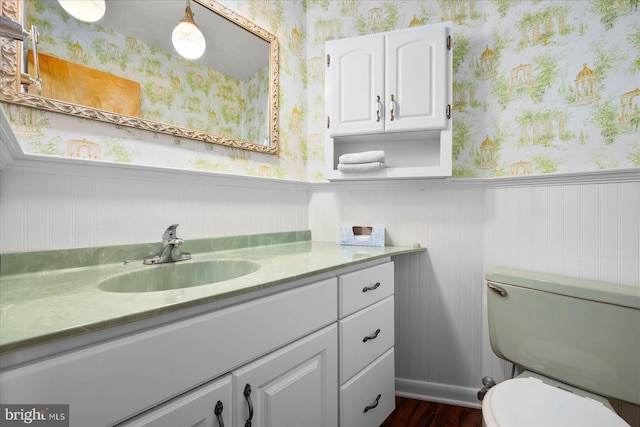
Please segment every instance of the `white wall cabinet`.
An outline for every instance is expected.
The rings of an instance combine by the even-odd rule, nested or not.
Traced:
[[[331,41],[326,44],[327,63],[327,90],[330,98],[329,121],[329,132],[331,136],[337,136],[418,130],[439,129],[446,127],[447,43],[447,28],[443,26],[423,27]]]
[[[327,65],[325,84],[325,97],[327,121],[325,136],[326,175],[329,179],[404,178],[427,176],[451,176],[452,139],[450,114],[451,108],[451,25],[446,23],[331,41],[326,43]],[[386,168],[372,172],[340,172],[337,167],[340,155],[382,149],[386,155]]]
[[[334,276],[234,305],[122,336],[116,336],[96,344],[4,369],[0,374],[0,399],[4,404],[31,402],[70,404],[70,426],[183,427],[246,426],[259,427],[264,426],[347,427],[379,425],[394,408],[393,327],[393,263],[387,258]]]

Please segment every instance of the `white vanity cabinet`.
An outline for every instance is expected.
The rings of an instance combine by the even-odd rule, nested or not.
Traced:
[[[326,58],[325,97],[327,128],[325,132],[326,175],[328,179],[397,178],[427,176],[451,176],[452,139],[450,114],[451,110],[452,63],[451,42],[451,25],[447,23],[406,29],[326,42]],[[343,173],[337,169],[339,155],[373,150],[385,151],[387,167],[379,171],[363,173]]]
[[[394,332],[394,266],[393,261],[343,275],[338,278],[339,306],[339,369],[340,425],[346,427],[364,427],[380,425],[395,408]]]
[[[280,288],[213,308],[201,307],[198,311],[110,335],[94,343],[47,355],[4,368],[0,373],[0,400],[4,404],[46,403],[70,405],[70,426],[173,427],[267,426],[342,427],[379,426],[395,407],[393,292],[394,266],[389,257],[284,284]]]
[[[190,396],[194,388],[228,374],[248,363],[266,356],[264,374],[276,379],[286,369],[279,365],[267,365],[269,354],[293,343],[306,350],[306,341],[314,341],[307,346],[313,349],[316,358],[325,362],[323,373],[336,378],[335,383],[326,382],[326,390],[317,388],[311,399],[328,402],[337,400],[336,344],[337,294],[336,278],[330,278],[264,297],[156,327],[5,370],[0,373],[0,400],[4,403],[57,403],[70,405],[70,427],[77,427],[114,425],[153,407],[167,414],[148,414],[153,418],[171,417],[172,410],[183,411],[183,404],[190,405],[199,398]],[[283,353],[282,363],[299,366],[309,360],[302,350]],[[319,339],[312,334],[328,326],[329,330]],[[218,397],[209,398],[210,411],[214,411]],[[228,409],[239,403],[236,396]],[[197,415],[187,420],[199,420],[201,415]],[[312,388],[309,380],[301,383]],[[158,407],[166,402],[172,406]]]

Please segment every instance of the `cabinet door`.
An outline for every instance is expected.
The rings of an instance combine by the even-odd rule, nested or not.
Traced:
[[[386,43],[386,131],[399,131],[446,128],[447,65],[446,58],[446,27],[425,28],[415,31],[388,33]]]
[[[137,417],[120,425],[122,427],[219,427],[233,425],[232,395],[231,376],[226,376],[207,384]]]
[[[384,132],[384,36],[376,35],[334,41],[327,43],[327,51],[330,61],[327,71],[326,100],[329,109],[327,113],[330,118],[330,135],[345,135]]]
[[[337,402],[337,326],[333,324],[233,372],[235,426],[246,426],[249,419],[251,427],[285,427],[290,426],[319,427],[337,426],[338,407]]]

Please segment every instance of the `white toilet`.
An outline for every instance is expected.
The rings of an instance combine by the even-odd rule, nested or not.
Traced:
[[[613,410],[606,397],[612,397],[640,406],[640,288],[498,267],[487,274],[488,325],[492,349],[497,356],[525,369],[522,374],[490,388],[482,401],[483,427],[527,426],[546,427],[557,426],[604,427],[629,426]]]

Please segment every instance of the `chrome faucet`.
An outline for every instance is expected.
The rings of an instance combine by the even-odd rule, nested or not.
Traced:
[[[162,249],[159,255],[149,258],[144,259],[143,263],[147,265],[174,262],[191,259],[191,254],[186,252],[181,252],[180,247],[185,241],[177,236],[176,230],[179,224],[173,224],[166,229],[162,237]]]

